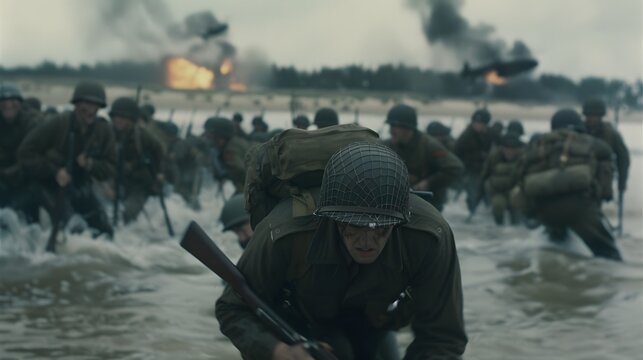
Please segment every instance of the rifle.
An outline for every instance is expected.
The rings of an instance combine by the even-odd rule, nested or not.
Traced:
[[[163,182],[159,182],[160,190],[158,195],[161,207],[163,211],[164,217],[168,232],[168,234],[172,237],[174,236],[174,232],[170,217],[169,216],[167,208],[165,203],[163,189]],[[142,162],[146,165],[152,176],[156,176],[156,172],[153,165],[149,159],[149,158],[145,157]]]
[[[113,225],[114,227],[118,226],[118,214],[119,204],[121,196],[121,192],[123,176],[123,166],[124,158],[122,148],[122,144],[118,143],[117,146],[117,172],[115,181],[114,186],[113,214]]]
[[[73,171],[74,156],[75,138],[75,133],[73,129],[70,129],[68,139],[65,169],[66,171],[72,179],[71,183],[64,187],[59,188],[56,200],[54,217],[55,217],[45,250],[54,253],[56,252],[57,236],[64,220],[65,204],[65,200],[67,189],[69,186],[73,184],[73,179],[72,175]],[[68,126],[72,127],[73,123]]]
[[[301,344],[312,357],[318,360],[337,360],[333,354],[321,346],[319,342],[306,338],[295,330],[274,312],[255,294],[246,281],[243,275],[216,245],[196,222],[192,221],[189,225],[180,243],[182,247],[225,281],[233,289],[261,320],[275,332],[282,340],[290,345]]]
[[[618,216],[617,235],[618,237],[622,237],[623,233],[623,210],[624,192],[623,190],[619,190],[618,199]]]

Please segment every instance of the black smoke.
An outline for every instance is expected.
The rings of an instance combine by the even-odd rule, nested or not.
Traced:
[[[532,56],[530,49],[525,43],[519,40],[514,42],[513,46],[508,46],[506,42],[498,37],[493,26],[485,24],[473,25],[459,12],[465,0],[409,0],[410,4],[421,13],[424,34],[428,42],[433,45],[441,45],[440,49],[449,52],[448,57],[457,59],[462,62],[469,62],[473,64],[485,64],[495,61],[528,58]]]

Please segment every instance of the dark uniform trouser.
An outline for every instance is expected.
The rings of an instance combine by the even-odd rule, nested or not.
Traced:
[[[537,216],[545,226],[554,240],[562,240],[568,228],[574,231],[587,245],[595,256],[621,261],[622,257],[615,244],[615,239],[604,223],[604,217],[597,202],[586,194],[572,194],[542,199],[535,203],[534,209]]]
[[[143,209],[144,206],[149,196],[148,191],[141,187],[132,187],[126,189],[126,194],[123,203],[124,207],[123,220],[125,224],[127,224],[135,220]]]

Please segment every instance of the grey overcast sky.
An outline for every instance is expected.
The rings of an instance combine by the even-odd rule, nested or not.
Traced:
[[[445,61],[436,55],[440,49],[429,45],[423,34],[420,13],[405,0],[167,0],[158,2],[160,8],[164,3],[170,18],[177,22],[189,14],[210,9],[220,20],[230,24],[227,38],[242,54],[252,49],[262,51],[271,62],[310,69],[319,67],[358,64],[373,66],[384,63],[399,63],[452,70],[461,69],[462,61]],[[512,44],[516,39],[526,43],[540,62],[538,73],[560,73],[576,79],[591,75],[630,80],[643,77],[643,0],[453,0],[462,2],[461,13],[473,27],[482,23],[495,27],[494,37]],[[73,64],[124,59],[141,59],[140,54],[120,45],[111,32],[103,34],[97,27],[98,2],[119,0],[0,0],[0,62],[1,66],[34,65],[46,59]],[[142,26],[153,20],[132,18],[125,21]]]

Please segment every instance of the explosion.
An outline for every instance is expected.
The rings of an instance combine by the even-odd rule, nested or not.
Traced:
[[[485,74],[485,81],[490,84],[492,85],[499,86],[505,85],[508,81],[506,79],[498,75],[497,71],[493,70],[494,71],[490,71]]]
[[[166,82],[167,86],[174,89],[191,90],[195,90],[210,89],[214,87],[215,76],[214,72],[207,68],[196,64],[185,58],[181,57],[174,57],[167,60],[166,65]]]

